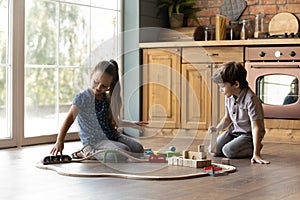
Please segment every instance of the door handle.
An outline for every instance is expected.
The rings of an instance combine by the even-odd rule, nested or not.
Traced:
[[[217,53],[210,53],[212,54],[207,54],[207,56],[219,56],[219,54]]]

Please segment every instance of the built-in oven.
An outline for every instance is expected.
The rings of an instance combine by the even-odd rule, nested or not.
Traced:
[[[281,46],[279,47],[247,47],[245,51],[245,61],[246,59],[245,67],[247,71],[247,78],[250,86],[260,99],[264,110],[265,118],[295,119],[300,119],[300,102],[298,97],[299,91],[298,83],[300,78],[300,46]]]

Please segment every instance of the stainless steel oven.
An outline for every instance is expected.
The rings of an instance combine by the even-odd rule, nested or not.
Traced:
[[[298,83],[300,78],[300,46],[285,46],[275,47],[271,47],[247,47],[245,53],[245,58],[246,62],[245,64],[249,85],[261,100],[266,118],[295,119],[300,119],[300,102],[298,97],[299,91]]]

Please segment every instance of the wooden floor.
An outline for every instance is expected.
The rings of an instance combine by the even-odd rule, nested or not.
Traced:
[[[227,176],[211,177],[212,176],[183,180],[161,181],[154,181],[134,180],[115,178],[82,178],[58,175],[56,172],[36,168],[35,165],[39,160],[49,153],[52,145],[42,145],[19,148],[7,149],[0,150],[0,167],[1,173],[0,178],[1,182],[0,187],[0,199],[44,199],[45,197],[56,199],[79,199],[83,200],[92,199],[121,199],[127,200],[144,199],[148,200],[157,199],[170,199],[174,200],[189,199],[241,199],[246,200],[253,199],[257,200],[282,199],[289,200],[299,199],[300,195],[300,145],[292,144],[285,144],[265,143],[263,150],[263,157],[271,161],[271,165],[252,165],[249,159],[231,159],[231,164],[237,167],[238,171]],[[143,143],[150,147],[155,147],[161,144],[168,143],[167,139],[155,138],[150,139],[143,139]],[[80,147],[80,142],[71,142],[65,144],[65,154],[69,154]],[[196,148],[196,144],[200,141],[194,141],[192,148]]]

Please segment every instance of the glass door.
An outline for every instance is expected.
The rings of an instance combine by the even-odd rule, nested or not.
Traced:
[[[66,1],[34,0],[25,0],[25,41],[24,102],[24,133],[23,144],[28,144],[55,141],[61,125],[63,122],[75,95],[87,88],[90,82],[89,78],[90,68],[94,66],[100,61],[104,59],[117,59],[120,47],[118,46],[120,26],[120,5],[119,0],[113,0],[104,4],[97,1],[86,1],[70,0]],[[78,129],[75,122],[69,131],[75,134],[66,134],[69,139],[76,139]]]
[[[11,61],[11,43],[10,26],[11,22],[10,13],[10,6],[8,0],[2,0],[0,3],[0,62],[0,128],[1,126],[0,133],[0,148],[12,146],[16,146],[16,140],[14,136],[13,138],[11,127],[11,107],[12,109],[11,100],[12,94],[11,81],[11,77],[12,73],[11,72],[12,68]]]
[[[119,61],[121,46],[121,0],[101,1],[95,0],[28,0],[24,1],[0,0],[0,131],[0,148],[28,145],[33,144],[54,142],[75,95],[89,86],[89,78],[90,68],[100,61],[112,59]],[[73,140],[78,138],[78,129],[75,123],[68,132],[66,140]]]

